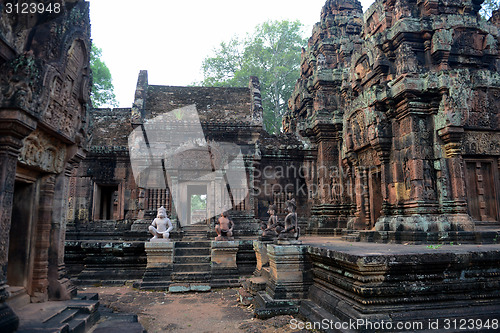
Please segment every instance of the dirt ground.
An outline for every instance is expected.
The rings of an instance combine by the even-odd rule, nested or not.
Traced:
[[[258,333],[282,333],[289,332],[300,333],[309,331],[291,329],[290,322],[293,318],[292,316],[281,316],[266,320],[253,319],[253,309],[240,303],[237,289],[214,290],[207,293],[173,293],[142,291],[134,289],[130,286],[120,286],[118,287],[87,287],[81,288],[82,292],[99,294],[100,304],[105,306],[116,312],[134,313],[138,315],[139,321],[149,333],[162,332],[189,332],[204,333],[235,332]]]

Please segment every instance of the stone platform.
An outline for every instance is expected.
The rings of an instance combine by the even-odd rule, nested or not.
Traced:
[[[373,322],[391,322],[395,327],[397,323],[420,322],[424,326],[437,321],[442,329],[446,319],[479,319],[483,321],[500,318],[500,248],[498,244],[475,245],[469,244],[459,245],[455,243],[427,245],[416,245],[361,243],[354,243],[331,237],[304,237],[302,245],[294,246],[296,251],[300,246],[306,253],[292,255],[293,250],[286,250],[291,254],[288,259],[276,257],[277,245],[267,245],[270,267],[265,290],[257,293],[255,298],[256,316],[264,317],[297,312],[312,322],[320,322],[325,319],[329,321],[343,323],[361,319]],[[293,266],[296,272],[292,283],[283,283],[289,276]],[[304,293],[297,293],[300,279],[303,288],[307,287]],[[360,327],[358,331],[367,333],[371,330]],[[295,267],[302,259],[302,269]],[[293,265],[286,266],[287,261]]]

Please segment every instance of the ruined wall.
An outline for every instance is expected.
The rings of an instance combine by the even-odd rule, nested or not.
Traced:
[[[423,232],[470,231],[479,223],[499,223],[498,156],[496,145],[498,138],[499,77],[498,28],[478,16],[479,3],[457,0],[443,4],[432,1],[376,1],[360,20],[361,8],[357,1],[327,1],[323,10],[321,23],[315,27],[307,51],[303,52],[302,76],[290,101],[290,114],[284,121],[286,129],[318,141],[318,118],[334,129],[323,147],[319,146],[317,163],[330,163],[342,170],[339,188],[351,187],[350,193],[339,198],[325,194],[320,195],[320,201],[333,203],[346,208],[329,216],[330,220],[348,224],[349,229],[375,229],[379,231]],[[483,178],[493,185],[492,189],[486,189]],[[331,191],[336,183],[332,178]],[[347,42],[335,44],[335,40]]]
[[[0,299],[0,330],[5,333],[14,330],[17,325],[17,318],[4,303],[8,296],[8,286],[15,287],[20,295],[28,294],[32,301],[44,301],[48,299],[67,299],[75,290],[65,276],[64,255],[64,244],[69,191],[69,178],[85,155],[87,146],[89,86],[90,71],[89,66],[90,38],[89,7],[84,1],[60,1],[59,12],[44,12],[30,15],[6,12],[7,3],[0,4],[0,184]],[[20,249],[26,254],[21,258],[17,255]],[[22,232],[9,232],[9,230],[22,230]]]
[[[137,217],[137,204],[138,192],[132,173],[128,150],[128,137],[131,131],[130,118],[130,107],[121,109],[92,109],[92,141],[86,158],[77,172],[71,180],[74,185],[74,192],[71,196],[72,208],[68,216],[68,220],[72,232],[80,230],[90,230],[94,227],[92,221],[106,220],[117,221],[125,226],[129,221]],[[112,195],[113,205],[112,211],[108,214],[102,211],[100,205],[107,195]]]

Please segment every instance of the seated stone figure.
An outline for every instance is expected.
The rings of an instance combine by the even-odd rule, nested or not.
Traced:
[[[157,216],[149,227],[149,231],[154,237],[150,240],[155,240],[160,238],[169,239],[170,232],[173,228],[172,224],[170,220],[167,216],[166,210],[163,206],[158,209]]]
[[[298,220],[296,210],[296,204],[294,199],[292,199],[286,202],[288,214],[285,218],[285,225],[284,229],[280,231],[278,239],[298,239],[300,235],[300,229],[298,226]]]
[[[233,231],[234,225],[233,221],[229,218],[227,213],[223,212],[219,218],[215,227],[218,236],[214,239],[217,241],[227,241],[234,240],[233,235]]]
[[[276,206],[274,205],[270,205],[268,209],[268,213],[270,216],[267,223],[262,223],[262,231],[263,229],[262,238],[265,239],[272,239],[276,237],[283,229],[283,225],[279,220],[278,216],[276,214]]]

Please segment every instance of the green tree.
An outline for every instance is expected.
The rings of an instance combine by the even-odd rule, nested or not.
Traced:
[[[207,203],[207,199],[206,195],[192,195],[191,198],[191,211],[196,210],[205,210],[206,208]]]
[[[93,79],[93,85],[91,95],[91,100],[94,107],[99,107],[107,105],[112,106],[118,106],[114,92],[114,88],[110,71],[106,64],[101,60],[102,50],[93,44],[92,45],[90,59],[90,63]]]
[[[205,58],[202,68],[204,77],[202,86],[248,86],[250,76],[256,76],[260,79],[264,116],[264,128],[271,133],[279,132],[281,128],[281,119],[287,108],[287,100],[292,94],[295,83],[299,76],[301,49],[306,45],[306,41],[302,36],[303,25],[298,21],[269,21],[257,26],[252,34],[242,38],[234,37],[228,42],[222,42],[215,52],[214,56]]]
[[[480,11],[481,17],[482,15],[485,19],[489,19],[491,16],[493,11],[500,9],[500,0],[485,0],[482,5],[482,7]]]

